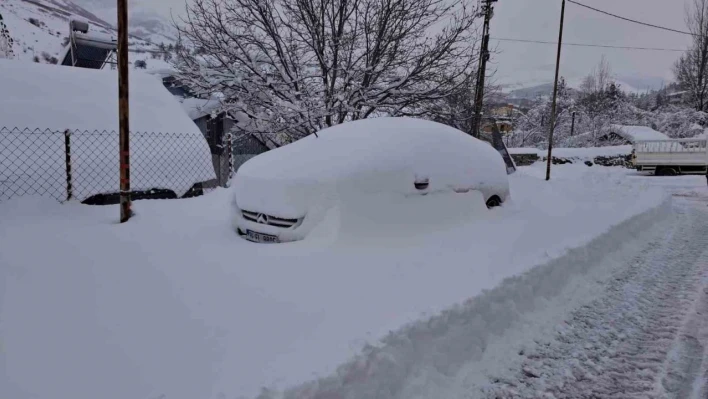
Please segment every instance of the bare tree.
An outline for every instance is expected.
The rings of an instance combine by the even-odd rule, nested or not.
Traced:
[[[271,142],[282,143],[298,139],[326,127],[353,120],[382,115],[424,115],[428,110],[426,104],[445,98],[467,83],[467,79],[475,64],[477,10],[464,0],[196,0],[187,8],[187,15],[177,27],[184,45],[178,52],[176,63],[182,80],[198,94],[221,93],[231,114],[244,116],[239,126],[249,133],[269,136]],[[198,53],[187,48],[201,48]]]
[[[593,141],[593,145],[598,145],[597,140],[602,133],[613,121],[614,112],[616,108],[617,99],[619,95],[619,87],[614,81],[611,66],[604,55],[598,63],[585,78],[581,86],[581,92],[578,101],[578,105],[581,109],[583,113],[587,115],[589,124],[588,129],[592,133]]]
[[[693,41],[691,46],[681,58],[675,63],[674,72],[677,80],[683,89],[688,91],[693,104],[698,111],[705,111],[708,105],[708,0],[692,0],[691,4],[686,7],[686,21],[688,28],[693,35]]]
[[[452,89],[448,94],[436,101],[430,101],[419,107],[421,110],[421,116],[425,118],[457,128],[459,130],[472,134],[473,128],[473,122],[475,114],[474,103],[476,99],[476,88],[477,70],[475,69],[470,72],[460,77],[460,82],[450,81],[448,86]],[[484,92],[484,115],[489,115],[491,110],[491,104],[498,103],[504,101],[501,91],[501,87],[491,79],[487,79]],[[488,73],[488,75],[493,76],[494,72]]]
[[[580,88],[583,94],[596,94],[606,89],[608,85],[612,82],[612,69],[604,54],[603,54],[599,62],[583,80]]]

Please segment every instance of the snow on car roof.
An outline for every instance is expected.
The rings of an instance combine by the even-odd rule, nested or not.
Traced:
[[[649,127],[643,126],[614,125],[613,125],[611,127],[611,131],[632,142],[640,141],[659,140],[671,140],[668,136]]]
[[[59,130],[95,130],[118,131],[118,76],[115,70],[97,70],[5,60],[0,60],[0,86],[7,95],[0,96],[0,119],[2,126],[10,128],[35,128]],[[202,135],[197,127],[182,110],[179,103],[164,87],[159,79],[141,71],[130,70],[130,131],[174,133]]]
[[[502,161],[500,154],[487,143],[473,138],[451,127],[430,121],[411,118],[398,118],[382,117],[349,122],[331,127],[293,143],[260,155],[250,160],[239,169],[239,173],[250,176],[285,179],[296,179],[300,178],[319,179],[336,178],[344,175],[355,174],[362,169],[375,169],[384,170],[392,168],[409,167],[413,169],[427,161],[433,160],[441,166],[449,166],[450,161],[456,162],[459,155],[469,158],[470,162],[477,164],[477,170],[490,168],[484,163],[490,162],[495,165]]]
[[[311,192],[338,184],[347,189],[356,186],[367,192],[392,192],[408,195],[415,192],[414,181],[428,178],[430,192],[453,190],[462,191],[478,188],[483,185],[504,192],[509,188],[505,164],[500,154],[490,145],[451,127],[434,122],[409,118],[392,118],[386,117],[354,121],[328,128],[291,144],[259,155],[248,161],[239,168],[234,185],[238,203],[245,209],[260,209],[274,214],[295,215],[305,213],[308,205],[306,196],[301,198],[302,187],[309,187],[305,192]]]

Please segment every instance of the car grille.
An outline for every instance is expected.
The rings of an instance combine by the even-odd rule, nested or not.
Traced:
[[[242,210],[242,214],[245,219],[253,222],[277,227],[284,228],[290,228],[298,224],[299,219],[294,219],[282,218],[262,213],[255,212],[244,210]]]

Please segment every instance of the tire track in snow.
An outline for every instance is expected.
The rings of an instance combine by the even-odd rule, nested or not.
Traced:
[[[653,243],[626,268],[618,272],[609,283],[604,296],[573,312],[565,323],[559,326],[557,336],[549,342],[541,343],[524,355],[522,366],[511,378],[497,378],[484,394],[490,398],[537,398],[542,397],[565,398],[688,398],[693,393],[702,392],[702,397],[706,397],[704,387],[696,388],[694,382],[703,379],[708,372],[703,361],[706,343],[704,325],[708,315],[705,290],[708,261],[708,213],[702,208],[683,202],[676,201],[675,212],[677,220],[659,242]],[[700,315],[704,307],[707,311]]]

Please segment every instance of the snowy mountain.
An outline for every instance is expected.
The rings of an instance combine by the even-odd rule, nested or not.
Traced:
[[[116,31],[112,24],[95,13],[69,0],[0,0],[0,12],[14,42],[13,46],[14,58],[24,61],[46,63],[59,63],[64,53],[69,34],[69,22],[72,18],[88,21],[90,25],[89,32],[107,35],[116,36]],[[167,69],[172,67],[164,61],[156,45],[137,35],[131,34],[129,41],[130,59],[131,63],[140,60],[146,61],[147,69]],[[154,26],[155,32],[162,28]],[[160,41],[168,42],[167,38]]]
[[[638,94],[645,93],[651,90],[658,90],[670,83],[663,78],[636,76],[615,76],[614,81],[620,86],[621,90],[627,93],[634,93]],[[531,82],[525,83],[503,84],[504,90],[510,98],[515,99],[534,99],[538,97],[550,96],[553,89],[553,82]],[[572,89],[577,89],[582,85],[583,78],[566,79],[568,86]]]
[[[163,16],[148,2],[131,0],[129,3],[129,17],[130,33],[153,43],[175,43],[177,35],[171,20]],[[79,4],[115,26],[117,19],[117,10],[115,0],[74,0]]]
[[[0,4],[0,12],[14,42],[13,51],[17,59],[30,61],[37,59],[41,62],[52,62],[60,57],[67,37],[69,33],[69,19],[76,18],[89,21],[91,25],[91,31],[106,34],[111,34],[110,24],[72,2],[68,0],[2,0]]]

